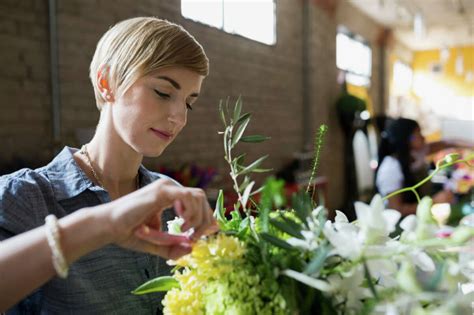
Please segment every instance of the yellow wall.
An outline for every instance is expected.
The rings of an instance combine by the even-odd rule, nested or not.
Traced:
[[[469,46],[465,47],[454,47],[449,50],[449,57],[443,65],[442,73],[434,73],[431,71],[433,64],[441,64],[440,49],[425,51],[414,51],[412,55],[412,60],[403,60],[413,69],[413,79],[411,91],[404,96],[411,100],[413,104],[428,106],[432,108],[434,113],[441,115],[445,119],[474,119],[473,113],[474,109],[474,80],[467,83],[466,74],[470,70],[474,75],[474,46]],[[390,65],[390,74],[389,78],[390,88],[390,96],[395,96],[400,93],[398,85],[393,80],[393,67],[395,62],[402,59],[395,52],[389,55],[388,61]],[[457,57],[460,52],[463,56],[463,73],[460,75],[456,74],[455,67]],[[427,128],[430,130],[430,134],[425,134],[428,140],[439,140],[441,137],[441,130],[435,130]],[[425,117],[413,117],[418,120],[423,120]]]
[[[465,78],[467,70],[474,73],[474,46],[467,46],[469,47],[453,48],[449,49],[449,58],[443,67],[443,72],[438,74],[431,73],[431,65],[434,63],[440,63],[440,50],[419,51],[414,53],[413,63],[412,66],[415,76],[420,74],[426,76],[437,83],[445,86],[452,90],[454,95],[472,97],[474,96],[474,81],[467,83]],[[464,71],[462,75],[457,75],[455,72],[455,62],[457,55],[460,51],[463,55],[464,59]]]

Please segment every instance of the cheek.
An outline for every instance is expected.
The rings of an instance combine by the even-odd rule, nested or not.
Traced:
[[[117,131],[122,137],[131,140],[133,140],[139,137],[138,133],[140,133],[145,123],[144,118],[140,111],[138,107],[131,104],[114,104],[117,105],[114,109],[114,124]]]

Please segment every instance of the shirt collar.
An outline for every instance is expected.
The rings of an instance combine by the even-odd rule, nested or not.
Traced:
[[[85,174],[75,161],[73,155],[79,149],[68,147],[66,146],[49,164],[42,168],[43,171],[50,180],[56,199],[59,201],[71,198],[77,196],[87,189],[98,191],[103,189],[97,187]],[[161,174],[149,171],[142,165],[140,165],[139,170],[140,188],[147,185],[163,176]]]

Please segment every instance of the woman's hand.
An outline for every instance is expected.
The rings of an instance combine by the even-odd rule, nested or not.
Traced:
[[[202,236],[215,232],[218,228],[204,191],[196,188],[180,187],[170,180],[166,179],[160,179],[149,185],[126,196],[116,200],[106,205],[104,210],[108,219],[110,231],[112,231],[113,241],[121,246],[158,255],[165,258],[176,259],[190,252],[193,241],[198,239]],[[173,235],[161,231],[161,216],[164,210],[173,205],[177,214],[185,220],[181,230],[187,231],[193,227],[194,231],[190,237]]]

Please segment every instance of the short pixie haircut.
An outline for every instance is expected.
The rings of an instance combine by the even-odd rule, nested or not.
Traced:
[[[196,72],[201,75],[207,76],[209,71],[209,62],[202,46],[197,42],[195,38],[182,27],[171,22],[153,17],[138,17],[125,20],[118,23],[106,32],[99,41],[90,66],[90,77],[94,89],[97,106],[100,110],[105,102],[99,90],[98,83],[98,75],[100,70],[107,79],[109,88],[113,91],[116,97],[122,95],[140,78],[167,66],[181,66]]]

